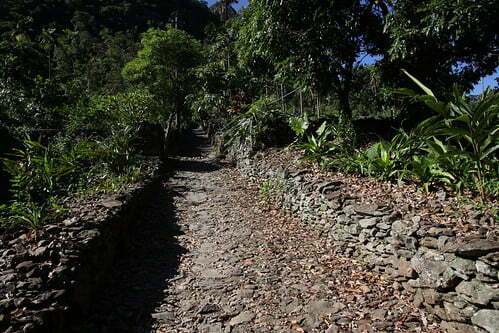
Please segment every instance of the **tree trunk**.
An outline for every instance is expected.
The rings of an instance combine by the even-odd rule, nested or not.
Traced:
[[[49,73],[48,78],[49,76],[49,80],[51,80],[52,72],[52,64],[51,49],[49,49],[48,53],[49,67],[48,71]]]
[[[319,119],[321,114],[320,109],[320,94],[318,90],[316,98],[317,116],[318,120]]]
[[[281,98],[282,112],[284,113],[286,110],[284,100],[284,88],[282,83],[281,85]]]
[[[352,118],[352,111],[350,105],[349,97],[349,93],[344,91],[343,91],[339,93],[339,104],[341,113],[349,120],[353,119]]]
[[[350,104],[350,98],[351,86],[353,74],[353,70],[354,60],[347,64],[344,76],[343,88],[340,92],[339,100],[340,102],[340,108],[342,112],[350,122],[352,119],[352,112]]]
[[[165,160],[167,158],[168,154],[168,148],[172,131],[173,125],[174,115],[170,114],[165,128],[164,129],[164,133],[162,146],[161,159]]]
[[[300,100],[300,112],[302,117],[304,116],[303,105],[303,94],[301,88],[300,90],[300,94],[299,92]]]

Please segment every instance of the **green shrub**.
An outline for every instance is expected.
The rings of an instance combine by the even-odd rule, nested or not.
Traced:
[[[72,113],[68,125],[69,133],[73,136],[81,136],[92,139],[95,143],[93,147],[95,157],[111,172],[119,174],[134,164],[140,141],[139,135],[143,127],[150,125],[158,125],[165,121],[153,96],[148,93],[139,91],[107,96],[97,96],[92,98],[88,105]]]
[[[283,178],[278,177],[278,178],[268,180],[261,182],[259,191],[265,201],[269,201],[277,196],[281,195],[285,190],[285,183]]]
[[[429,193],[429,189],[432,184],[437,182],[444,183],[451,185],[457,180],[451,173],[445,171],[438,163],[434,156],[428,155],[414,155],[411,162],[409,164],[409,168],[405,170],[401,176],[402,177],[407,175],[412,176],[418,180],[425,191]]]
[[[473,173],[476,180],[477,189],[483,198],[485,196],[486,182],[497,177],[497,171],[494,167],[494,153],[499,147],[499,92],[486,91],[478,101],[473,101],[468,98],[455,86],[453,92],[453,101],[445,103],[437,99],[431,90],[408,73],[404,72],[426,93],[420,96],[410,89],[402,89],[397,92],[416,98],[423,102],[439,115],[445,125],[440,131],[434,133],[434,136],[441,136],[449,144],[454,145],[456,149],[446,155],[450,158],[468,159],[471,163],[471,168],[467,170]],[[462,173],[460,176],[467,177]]]
[[[138,181],[141,175],[141,170],[140,166],[131,166],[126,168],[119,174],[114,173],[101,167],[94,167],[87,173],[85,178],[86,182],[79,187],[79,193],[90,194],[112,192],[119,192],[125,190],[128,184]]]
[[[2,159],[5,170],[10,174],[11,178],[12,190],[14,194],[14,199],[18,201],[25,201],[44,202],[64,190],[63,178],[76,171],[76,166],[68,161],[57,156],[51,146],[45,146],[38,142],[26,140],[24,143],[24,149],[16,149],[9,154],[9,158]]]
[[[408,132],[402,130],[389,141],[383,140],[362,151],[357,151],[353,155],[343,154],[328,162],[327,166],[336,169],[384,179],[410,179],[418,181],[425,190],[429,191],[431,185],[439,183],[454,187],[458,192],[466,188],[478,191],[483,198],[486,194],[497,195],[497,190],[493,184],[497,184],[498,174],[498,164],[494,154],[499,147],[498,119],[499,115],[499,94],[490,92],[483,94],[478,101],[471,101],[454,88],[453,102],[446,103],[439,101],[434,95],[432,91],[406,72],[427,94],[419,95],[408,89],[399,89],[399,93],[411,96],[426,104],[438,114],[427,118]]]
[[[77,105],[65,108],[68,115],[68,121],[66,125],[67,134],[73,137],[107,137],[112,135],[112,131],[125,126],[134,126],[139,128],[146,123],[159,124],[163,119],[161,113],[153,95],[140,90],[131,92],[107,96],[95,96],[87,101],[80,101]]]
[[[272,97],[264,97],[254,102],[247,112],[234,116],[227,124],[224,131],[225,137],[225,142],[226,146],[232,145],[236,140],[240,140],[254,148],[257,147],[263,146],[268,140],[275,130],[278,123],[283,122],[283,117],[277,108],[273,107],[272,101]]]
[[[311,160],[318,166],[326,167],[331,165],[331,159],[335,154],[335,158],[341,155],[345,155],[348,153],[352,153],[355,142],[356,135],[350,120],[341,116],[334,122],[324,121],[315,132],[315,134],[307,135],[306,142],[295,145],[305,150],[303,160]],[[308,122],[301,124],[304,120],[295,119],[291,125],[294,130],[296,134],[304,135],[309,126]]]
[[[303,138],[307,131],[310,125],[310,124],[307,113],[305,113],[303,117],[294,117],[290,118],[289,123],[290,128],[292,129],[298,141],[299,141]]]
[[[404,138],[401,136],[397,136],[391,141],[382,141],[374,145],[365,151],[365,154],[367,165],[366,171],[368,175],[373,175],[383,179],[387,179],[397,175],[401,170],[402,157],[404,153],[404,142],[400,139]]]
[[[315,135],[313,134],[307,137],[307,142],[296,145],[304,150],[304,155],[302,159],[311,161],[319,166],[328,159],[330,153],[334,151],[336,147],[333,145],[331,140],[336,134],[334,126],[333,126],[325,121],[316,131]]]
[[[29,229],[36,230],[40,228],[44,223],[60,216],[65,213],[65,210],[53,204],[49,209],[46,204],[40,205],[30,201],[28,202],[15,202],[9,206],[9,210],[10,214],[4,219],[4,224],[12,223],[18,225],[23,225]]]

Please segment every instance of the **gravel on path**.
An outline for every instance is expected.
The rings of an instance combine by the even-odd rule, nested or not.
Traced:
[[[368,270],[366,264],[336,254],[334,248],[318,235],[308,230],[301,221],[286,216],[262,202],[256,184],[251,184],[233,168],[216,162],[204,136],[197,132],[197,152],[175,157],[175,172],[165,183],[165,189],[147,208],[136,232],[136,243],[129,246],[116,266],[112,282],[86,318],[85,331],[94,332],[300,332],[440,332],[432,319],[406,301],[406,296],[398,283]]]

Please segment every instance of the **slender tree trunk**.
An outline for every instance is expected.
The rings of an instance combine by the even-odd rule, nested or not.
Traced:
[[[284,88],[282,83],[281,85],[281,98],[282,112],[285,112],[286,110],[284,100]]]
[[[350,122],[352,119],[352,112],[350,104],[350,99],[351,87],[353,71],[353,67],[354,61],[352,60],[348,65],[347,63],[346,69],[344,74],[343,89],[341,89],[339,96],[340,108],[342,112],[347,118]]]
[[[52,63],[51,54],[52,53],[50,49],[49,49],[48,53],[49,67],[49,80],[51,80],[52,67]]]
[[[318,90],[316,98],[317,118],[320,118],[321,114],[320,105],[320,94]]]
[[[173,120],[174,116],[173,114],[170,114],[167,121],[166,126],[163,131],[164,131],[162,148],[161,157],[163,160],[167,158],[168,154],[168,151],[173,124]]]
[[[304,116],[303,103],[303,94],[301,88],[299,93],[300,101],[300,112],[302,117]]]
[[[89,94],[90,90],[90,85],[91,87],[90,78],[90,65],[87,70],[87,91]]]

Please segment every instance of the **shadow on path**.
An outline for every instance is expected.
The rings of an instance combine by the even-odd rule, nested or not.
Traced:
[[[173,197],[180,193],[165,188],[158,195],[156,200],[145,207],[141,218],[136,224],[134,229],[130,230],[132,241],[124,246],[113,268],[113,273],[108,284],[102,291],[90,313],[82,314],[81,323],[76,323],[74,328],[68,332],[88,332],[103,333],[126,332],[150,332],[152,321],[151,314],[164,297],[163,290],[168,287],[168,280],[176,276],[181,257],[187,251],[179,245],[175,236],[183,234],[176,223]]]
[[[179,136],[172,145],[175,152],[177,156],[182,157],[201,157],[208,154],[212,149],[208,136],[200,129],[195,129]]]
[[[208,155],[213,151],[208,138],[203,131],[199,129],[195,129],[190,132],[181,135],[176,143],[175,149],[176,149],[175,157],[169,158],[168,165],[170,165],[173,170],[180,172],[206,173],[215,171],[221,168],[213,161],[207,161]],[[200,159],[204,157],[206,159]]]
[[[173,168],[178,171],[183,171],[197,173],[206,173],[215,171],[220,169],[220,167],[213,163],[203,161],[181,160],[173,160]]]
[[[89,313],[84,313],[68,332],[110,333],[121,332],[140,333],[153,331],[151,314],[156,313],[155,309],[164,301],[165,294],[164,290],[168,288],[171,279],[177,276],[181,257],[187,253],[186,249],[180,246],[176,237],[183,234],[177,223],[174,196],[182,196],[191,189],[185,184],[188,179],[181,174],[172,177],[153,200],[144,208],[141,217],[130,231],[130,242],[124,245],[122,251],[113,267],[113,272],[110,281],[102,291]],[[192,134],[183,136],[177,150],[177,157],[171,158],[168,164],[172,173],[179,172],[209,172],[219,169],[214,165],[199,158],[208,156],[211,149],[207,138],[200,130],[195,130]]]

